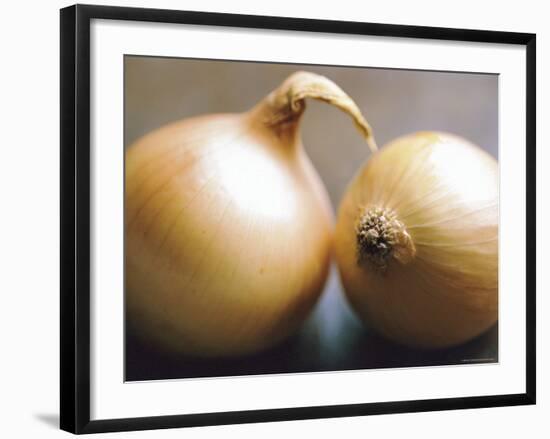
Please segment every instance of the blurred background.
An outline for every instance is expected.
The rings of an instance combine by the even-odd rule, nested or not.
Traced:
[[[206,113],[246,111],[279,85],[287,76],[298,70],[306,70],[326,76],[335,82],[351,96],[372,126],[379,147],[401,135],[420,130],[446,131],[462,136],[483,148],[498,159],[498,75],[483,74],[399,70],[356,67],[333,67],[304,65],[126,56],[124,84],[125,116],[125,147],[129,146],[142,135],[169,122]],[[394,344],[379,337],[358,321],[346,301],[334,266],[320,301],[298,334],[274,349],[251,357],[219,361],[202,361],[190,358],[170,356],[142,344],[128,331],[126,335],[126,380],[141,380],[268,373],[300,372],[481,363],[498,361],[498,330],[497,325],[481,337],[459,347],[436,351],[417,351]],[[308,154],[326,186],[335,211],[348,183],[369,155],[368,147],[354,127],[349,116],[326,104],[309,100],[302,122],[302,139]]]

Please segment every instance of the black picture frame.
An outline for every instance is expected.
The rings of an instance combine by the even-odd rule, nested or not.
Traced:
[[[90,433],[305,419],[504,406],[535,404],[536,398],[535,304],[536,212],[535,198],[536,120],[536,34],[367,23],[166,10],[102,6],[75,5],[60,10],[60,62],[61,106],[60,115],[61,213],[60,364],[60,424],[62,429],[74,433]],[[503,395],[325,406],[143,417],[123,419],[90,420],[90,55],[90,23],[92,19],[123,20],[298,31],[446,40],[521,45],[526,47],[526,143],[527,147],[526,216],[526,269],[526,393]]]

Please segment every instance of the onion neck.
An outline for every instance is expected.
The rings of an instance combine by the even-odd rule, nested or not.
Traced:
[[[398,219],[396,214],[392,210],[375,206],[369,206],[361,211],[355,229],[356,233],[357,255],[357,259],[358,265],[371,267],[377,272],[385,272],[391,260],[395,259],[403,264],[407,264],[412,261],[416,253],[416,249],[412,240],[403,223]]]
[[[365,139],[371,152],[377,151],[377,146],[370,126],[355,103],[343,90],[330,80],[322,76],[304,71],[299,71],[290,76],[276,89],[272,92],[250,111],[251,117],[269,127],[280,136],[295,137],[298,133],[299,121],[305,109],[305,99],[310,98],[322,101],[335,106],[351,116],[356,127]]]

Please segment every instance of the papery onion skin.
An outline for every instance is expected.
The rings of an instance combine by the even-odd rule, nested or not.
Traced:
[[[476,146],[458,136],[437,132],[420,132],[398,138],[372,156],[350,184],[340,205],[335,234],[335,253],[343,286],[351,305],[363,321],[389,339],[417,348],[442,348],[461,344],[479,335],[495,324],[498,317],[498,165],[495,159]],[[399,226],[400,242],[394,246],[394,253],[379,260],[370,257],[374,247],[365,247],[365,258],[361,254],[358,233],[362,226],[360,220],[368,210],[372,212],[385,212],[386,217],[392,215]]]
[[[248,113],[201,116],[174,123],[145,136],[127,150],[126,161],[126,307],[129,324],[142,340],[166,351],[207,357],[249,354],[267,348],[291,334],[303,321],[320,295],[328,273],[333,223],[333,215],[325,189],[304,151],[300,138],[299,123],[306,97],[323,98],[312,94],[316,84],[324,89],[326,79],[302,71],[294,75]],[[349,98],[340,91],[342,102]]]

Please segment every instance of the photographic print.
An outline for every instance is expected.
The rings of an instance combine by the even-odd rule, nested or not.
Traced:
[[[77,5],[60,10],[61,156],[60,427],[73,434],[358,416],[536,404],[536,229],[535,210],[536,128],[536,38],[535,34],[480,30],[168,10]]]
[[[498,143],[498,74],[271,63],[124,55],[124,136],[125,152],[124,231],[125,381],[135,381],[270,374],[325,372],[365,369],[453,366],[498,362],[499,188]]]

